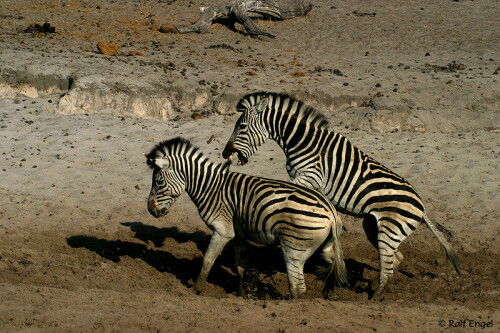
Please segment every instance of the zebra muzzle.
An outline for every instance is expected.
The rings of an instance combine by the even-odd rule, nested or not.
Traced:
[[[223,158],[225,159],[229,159],[233,156],[232,155],[236,150],[236,149],[233,142],[229,141],[226,145],[222,153]]]
[[[148,212],[153,216],[156,218],[163,216],[168,213],[168,210],[166,208],[158,209],[156,202],[156,200],[150,198],[149,200],[148,198]]]
[[[235,147],[233,142],[228,142],[222,154],[223,158],[227,159],[230,161],[234,160],[233,159],[233,154],[235,153],[237,154],[238,160],[237,164],[241,166],[241,165],[245,165],[248,161],[248,160],[245,156],[241,155],[243,154]]]

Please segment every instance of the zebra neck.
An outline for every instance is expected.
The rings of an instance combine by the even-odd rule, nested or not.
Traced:
[[[222,185],[222,166],[214,163],[210,161],[206,158],[202,157],[202,158],[192,160],[189,166],[186,170],[186,191],[195,205],[197,206],[201,215],[203,210],[208,206],[209,201],[213,199],[215,193],[219,192]]]
[[[286,155],[295,148],[298,144],[302,143],[309,131],[314,131],[314,128],[309,126],[305,121],[301,121],[294,113],[284,113],[283,114],[269,117],[267,123],[269,128],[268,129],[270,138],[274,140],[282,149]]]

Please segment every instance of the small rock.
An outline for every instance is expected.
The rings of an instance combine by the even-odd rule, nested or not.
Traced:
[[[341,70],[339,69],[334,69],[333,73],[338,76],[343,76],[343,74]]]
[[[193,112],[191,116],[192,119],[194,120],[201,119],[203,118],[201,114],[202,113],[197,112]]]
[[[305,76],[305,72],[303,72],[298,70],[296,71],[290,75],[297,77],[301,77]]]
[[[32,24],[25,29],[24,32],[27,33],[34,33],[38,32],[43,33],[55,33],[55,27],[51,26],[50,23],[46,22],[42,25],[41,25],[37,23],[36,24]]]
[[[165,24],[160,26],[159,31],[163,33],[178,33],[178,31],[176,27],[171,24]]]
[[[116,56],[120,47],[118,44],[114,43],[110,43],[103,41],[99,42],[98,41],[97,47],[102,54],[110,56]]]
[[[240,67],[244,67],[248,65],[248,62],[246,60],[242,59],[241,59],[237,61],[237,66]]]
[[[254,71],[250,71],[246,73],[250,76],[255,76],[258,74]]]
[[[134,50],[130,51],[128,55],[131,56],[143,56],[143,52],[141,51],[137,51]]]

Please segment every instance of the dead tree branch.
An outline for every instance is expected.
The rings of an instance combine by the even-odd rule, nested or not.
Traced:
[[[243,25],[248,35],[260,38],[274,38],[275,36],[260,29],[252,20],[252,18],[269,18],[277,20],[285,20],[306,15],[312,8],[312,4],[309,0],[281,1],[276,2],[272,0],[229,0],[228,2],[209,7],[201,8],[202,13],[197,22],[190,26],[176,27],[179,33],[188,33],[192,32],[201,33],[207,33],[213,21],[222,18],[228,18]]]

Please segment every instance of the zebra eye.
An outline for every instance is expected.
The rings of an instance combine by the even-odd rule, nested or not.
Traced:
[[[245,123],[241,123],[239,126],[240,129],[243,130],[247,128],[248,124]]]

